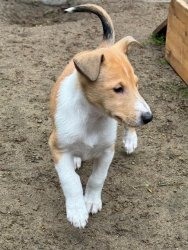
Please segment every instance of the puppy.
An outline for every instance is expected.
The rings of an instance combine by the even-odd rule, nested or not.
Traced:
[[[100,46],[96,50],[82,52],[76,55],[66,67],[52,89],[51,96],[51,114],[53,126],[53,130],[49,139],[49,144],[66,202],[66,212],[68,221],[72,223],[75,227],[84,228],[88,220],[88,213],[94,214],[101,210],[102,206],[101,193],[108,170],[114,155],[114,151],[117,131],[117,121],[121,121],[124,124],[129,127],[124,138],[125,147],[128,153],[133,152],[137,145],[137,136],[134,128],[152,121],[152,113],[148,105],[138,92],[138,79],[127,57],[126,53],[130,45],[138,42],[132,37],[128,36],[114,44],[115,36],[113,25],[111,19],[104,9],[96,5],[88,4],[74,7],[67,9],[66,12],[88,12],[96,14],[100,18],[103,28],[103,40]],[[86,186],[85,194],[84,196],[80,178],[75,170],[81,166],[81,162],[89,159],[93,159],[93,170]]]

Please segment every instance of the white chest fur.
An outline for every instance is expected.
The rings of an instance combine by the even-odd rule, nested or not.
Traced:
[[[65,79],[61,86],[58,94],[57,105],[57,111],[55,117],[55,123],[57,131],[58,142],[60,147],[65,151],[70,151],[73,155],[82,157],[84,159],[89,159],[94,157],[103,152],[107,148],[111,146],[115,141],[116,137],[117,123],[116,121],[102,114],[100,111],[90,104],[88,102],[79,88],[77,76],[76,72]]]

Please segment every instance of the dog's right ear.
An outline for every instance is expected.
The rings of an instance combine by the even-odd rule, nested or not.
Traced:
[[[100,73],[100,71],[101,65],[104,60],[104,55],[102,54],[95,54],[97,53],[88,52],[87,54],[83,54],[76,56],[73,60],[75,67],[79,73],[85,77],[89,80],[93,82],[96,81]]]

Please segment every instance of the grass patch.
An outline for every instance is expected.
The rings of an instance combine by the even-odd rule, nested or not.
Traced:
[[[168,65],[168,63],[166,59],[164,58],[162,58],[158,60],[159,64],[164,65]]]
[[[181,89],[181,95],[186,99],[188,99],[188,87],[187,87],[183,89]]]
[[[186,86],[182,86],[183,83],[179,84],[181,85],[177,84],[179,85],[172,84],[165,87],[167,88],[165,88],[169,93],[176,94],[176,96],[178,96],[184,99],[185,100],[187,100],[188,98],[188,87]]]
[[[151,34],[148,39],[143,42],[143,45],[147,45],[150,44],[159,46],[164,45],[165,45],[165,43],[166,39],[164,35],[159,35],[161,36],[157,35]]]
[[[150,37],[150,40],[151,44],[161,46],[159,45],[164,45],[165,44],[165,40],[166,40],[164,35],[160,35],[162,36],[152,34]]]

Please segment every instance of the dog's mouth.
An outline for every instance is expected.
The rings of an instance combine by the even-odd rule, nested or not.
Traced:
[[[138,127],[142,124],[140,124],[134,121],[127,121],[123,120],[120,116],[115,115],[111,115],[111,117],[115,119],[117,121],[124,124],[125,126],[134,127]]]
[[[117,116],[112,116],[112,118],[113,118],[117,121],[123,123],[124,122],[121,117]]]
[[[117,122],[124,123],[123,119],[119,116],[117,115],[115,115],[110,112],[108,112],[108,115],[112,118],[116,120]]]
[[[142,124],[138,121],[132,120],[134,119],[125,120],[119,116],[114,114],[110,112],[106,112],[108,115],[109,116],[114,119],[118,122],[123,124],[124,126],[133,127],[133,128],[136,127],[134,128],[141,126]]]

